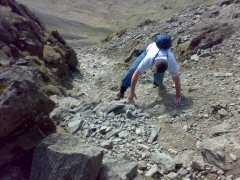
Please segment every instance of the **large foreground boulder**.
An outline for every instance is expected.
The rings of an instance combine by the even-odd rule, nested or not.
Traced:
[[[94,180],[97,178],[101,165],[102,165],[103,151],[101,148],[91,146],[81,143],[77,137],[64,135],[57,133],[49,136],[40,144],[37,147],[34,154],[31,173],[30,180],[63,180],[67,179],[76,180]]]

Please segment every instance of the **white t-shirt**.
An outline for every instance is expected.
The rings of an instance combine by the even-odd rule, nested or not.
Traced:
[[[162,60],[166,60],[168,63],[168,69],[167,69],[169,72],[173,77],[180,74],[178,65],[174,56],[170,49],[166,50],[161,50],[157,47],[155,42],[154,42],[149,45],[148,46],[146,50],[147,54],[146,55],[139,65],[137,69],[138,71],[142,73],[147,69],[152,69],[153,65],[154,65],[154,61]]]

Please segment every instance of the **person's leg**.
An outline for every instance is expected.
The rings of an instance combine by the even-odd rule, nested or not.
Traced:
[[[124,96],[125,91],[131,86],[131,82],[132,76],[139,65],[146,55],[146,51],[144,51],[134,62],[124,77],[122,81],[121,87],[120,88],[120,92],[119,96],[122,96],[119,98],[123,98]]]
[[[158,90],[159,96],[163,96],[166,92],[165,86],[163,85],[164,73],[154,73],[153,77],[154,75],[154,82],[153,84],[154,88],[157,87],[159,88],[159,92]]]
[[[164,73],[155,73],[153,74],[154,78],[154,85],[157,86],[161,87],[165,85],[163,85]]]

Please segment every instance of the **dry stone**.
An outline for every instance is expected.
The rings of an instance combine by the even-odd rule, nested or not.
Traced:
[[[66,179],[79,180],[79,179],[86,180],[95,180],[102,164],[103,152],[101,148],[91,146],[81,143],[77,137],[64,135],[56,133],[47,137],[42,143],[38,145],[34,153],[31,173],[30,178],[32,180],[62,180]]]
[[[197,145],[198,148],[201,152],[203,156],[206,161],[225,171],[229,171],[229,173],[232,173],[236,175],[239,175],[240,162],[236,159],[237,160],[233,162],[232,156],[228,154],[231,154],[233,151],[236,157],[240,156],[240,145],[238,140],[234,135],[230,133],[231,134],[227,134],[220,136],[215,137],[210,139],[206,139],[201,142],[198,142]]]
[[[104,160],[103,163],[103,165],[100,172],[98,180],[107,180],[105,179],[112,180],[129,180],[134,178],[137,174],[137,163],[122,158],[118,158],[116,159],[108,160]]]

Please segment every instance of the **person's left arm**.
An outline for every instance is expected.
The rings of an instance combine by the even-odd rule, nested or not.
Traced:
[[[169,65],[168,69],[171,74],[175,84],[176,94],[176,95],[173,100],[173,102],[175,105],[179,105],[181,101],[181,81],[179,67],[175,58],[172,52],[169,52],[169,62],[168,67]]]
[[[176,95],[173,100],[173,102],[175,105],[179,105],[181,101],[181,82],[180,75],[177,75],[173,77],[173,79],[175,83]]]

